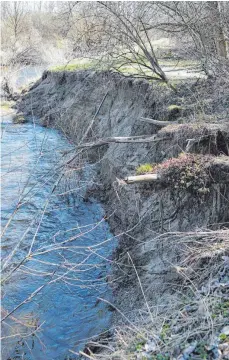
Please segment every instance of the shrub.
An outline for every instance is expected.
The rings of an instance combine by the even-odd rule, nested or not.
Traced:
[[[172,186],[176,189],[180,189],[187,190],[198,193],[199,195],[209,193],[209,176],[206,165],[212,158],[212,156],[205,155],[187,154],[181,153],[178,158],[173,158],[169,159],[158,165],[154,167],[153,171],[159,173],[166,184]]]

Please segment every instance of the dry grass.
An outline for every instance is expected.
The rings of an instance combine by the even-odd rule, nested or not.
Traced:
[[[86,359],[141,360],[148,359],[163,360],[181,357],[189,351],[192,359],[210,359],[213,355],[214,345],[220,347],[222,343],[226,346],[228,340],[227,336],[219,335],[222,328],[226,325],[229,314],[228,287],[229,253],[229,229],[210,231],[211,230],[183,233],[169,233],[160,235],[152,241],[156,241],[159,253],[167,254],[172,250],[178,254],[179,261],[170,264],[170,271],[177,275],[171,283],[166,283],[166,292],[162,292],[160,298],[161,307],[149,302],[145,298],[145,306],[140,310],[133,324],[124,321],[121,325],[117,326],[112,339],[103,340],[101,345],[99,340],[95,341],[92,345],[100,351],[96,354],[90,351],[90,345],[82,358]],[[150,316],[147,312],[148,306],[150,310]],[[144,289],[147,284],[141,284]],[[170,262],[169,258],[164,260]]]

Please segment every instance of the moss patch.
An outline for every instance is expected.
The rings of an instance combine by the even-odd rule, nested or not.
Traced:
[[[141,175],[145,174],[150,173],[153,171],[154,165],[147,163],[145,164],[143,164],[137,167],[136,172],[137,175]]]

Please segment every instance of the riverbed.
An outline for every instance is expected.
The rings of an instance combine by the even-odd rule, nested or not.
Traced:
[[[73,146],[56,130],[42,127],[34,123],[32,117],[27,124],[12,124],[12,115],[2,117],[2,170],[1,174],[2,188],[2,247],[2,277],[3,281],[2,300],[2,318],[4,319],[2,329],[2,359],[49,360],[77,359],[75,353],[82,349],[89,338],[105,331],[110,327],[111,314],[104,300],[112,301],[112,294],[107,282],[107,276],[110,270],[111,256],[115,243],[109,230],[101,205],[93,199],[85,199],[84,194],[87,187],[93,183],[93,169],[84,167],[76,168],[65,165],[74,153]],[[87,179],[90,172],[90,184]]]

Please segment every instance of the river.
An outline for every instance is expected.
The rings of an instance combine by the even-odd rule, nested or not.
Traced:
[[[24,124],[13,124],[11,114],[2,118],[2,131],[1,174],[2,190],[1,194],[2,210],[1,214],[3,235],[1,244],[2,258],[2,318],[4,319],[2,327],[2,359],[47,360],[77,359],[71,351],[76,352],[83,347],[87,339],[108,329],[111,321],[111,314],[105,302],[97,298],[112,300],[112,293],[107,284],[106,278],[110,270],[111,255],[115,242],[110,233],[101,205],[92,198],[85,202],[84,195],[88,176],[93,177],[93,170],[85,168],[80,170],[63,165],[72,153],[66,154],[74,148],[57,130],[45,128],[31,122]]]

